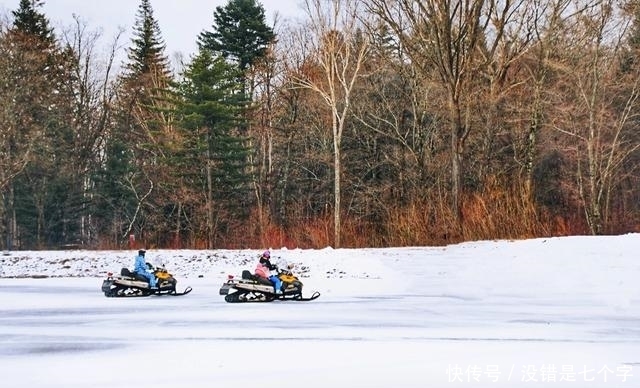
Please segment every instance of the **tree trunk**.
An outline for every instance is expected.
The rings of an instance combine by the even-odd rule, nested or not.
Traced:
[[[211,156],[209,150],[207,150],[207,164],[206,169],[207,183],[206,206],[207,216],[206,220],[207,224],[207,243],[208,249],[213,249],[213,236],[214,232],[213,209],[213,188],[212,175]],[[210,144],[210,140],[209,138],[208,144]]]
[[[17,218],[15,208],[15,195],[13,185],[12,183],[9,189],[9,196],[7,204],[8,223],[7,240],[7,249],[12,250],[17,245]]]
[[[452,210],[455,216],[457,225],[457,232],[461,234],[463,221],[462,206],[462,160],[464,127],[462,120],[459,101],[453,95],[450,97],[451,127],[451,149],[452,167],[451,171],[452,187]]]
[[[180,201],[179,200],[178,205],[177,214],[175,227],[174,248],[181,248],[182,245],[180,236],[181,224],[180,219],[182,211],[182,202]]]
[[[341,248],[341,200],[340,202],[341,194],[341,178],[340,180],[341,172],[341,163],[340,142],[338,138],[334,135],[334,209],[334,248]]]

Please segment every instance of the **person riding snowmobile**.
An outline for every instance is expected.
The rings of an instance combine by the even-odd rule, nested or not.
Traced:
[[[259,277],[270,280],[274,286],[275,292],[277,294],[282,294],[283,283],[282,282],[277,275],[271,275],[270,271],[277,270],[278,267],[274,265],[270,262],[270,251],[266,249],[259,257],[259,261],[255,269],[254,274]]]
[[[139,275],[147,279],[149,283],[151,289],[157,289],[157,279],[153,273],[148,271],[146,262],[145,258],[146,250],[139,250],[137,256],[135,257],[134,272]]]

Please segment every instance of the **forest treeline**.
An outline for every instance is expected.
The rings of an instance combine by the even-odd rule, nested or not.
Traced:
[[[55,31],[43,10],[43,0],[23,0],[0,22],[0,245],[5,249],[47,249],[78,246],[89,249],[122,248],[133,245],[152,248],[369,247],[438,245],[478,239],[509,239],[582,234],[618,234],[640,230],[640,0],[584,0],[509,1],[487,0],[303,0],[303,15],[299,20],[268,21],[258,0],[231,0],[212,10],[211,27],[198,35],[196,54],[171,62],[150,0],[139,0],[131,41],[125,44],[126,59],[119,64],[120,37],[106,38],[77,16],[69,27]]]

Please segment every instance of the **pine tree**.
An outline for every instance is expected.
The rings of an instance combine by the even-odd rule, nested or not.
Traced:
[[[185,146],[182,151],[181,163],[187,170],[183,175],[193,175],[194,168],[203,168],[192,185],[196,187],[205,187],[206,235],[209,248],[216,246],[216,239],[229,232],[231,226],[238,226],[247,215],[250,207],[248,202],[249,182],[247,171],[248,151],[244,144],[244,140],[236,132],[243,103],[242,85],[238,81],[238,70],[219,56],[215,58],[209,50],[201,49],[199,53],[188,66],[184,74],[184,80],[180,86],[180,93],[184,101],[180,109],[181,123],[185,130]]]
[[[104,221],[103,226],[116,231],[113,235],[115,243],[125,242],[131,232],[141,237],[154,238],[154,225],[163,224],[153,219],[158,215],[152,208],[162,205],[162,196],[157,189],[162,186],[165,154],[163,142],[172,130],[172,108],[169,99],[172,76],[168,59],[164,53],[165,49],[158,22],[154,17],[152,8],[149,0],[141,0],[137,11],[132,44],[128,51],[128,60],[125,64],[123,73],[119,80],[116,112],[117,122],[107,140],[103,169],[97,176],[99,187],[99,196],[111,213],[104,213],[105,220],[113,220],[111,225]]]
[[[153,74],[166,83],[162,86],[166,86],[171,77],[170,67],[168,59],[165,54],[166,46],[161,36],[161,32],[158,22],[154,17],[152,8],[149,0],[141,0],[136,17],[136,22],[134,28],[134,36],[132,40],[132,45],[128,50],[128,61],[125,66],[125,79],[131,81],[138,80],[142,77]]]
[[[239,69],[238,82],[242,85],[241,93],[245,95],[248,101],[255,97],[256,88],[260,80],[259,73],[266,74],[270,70],[265,70],[272,47],[275,43],[276,35],[271,27],[266,24],[265,12],[263,7],[257,0],[228,0],[225,6],[217,6],[213,14],[214,20],[211,31],[204,31],[199,35],[198,40],[199,47],[219,55]],[[259,150],[266,150],[265,144],[270,134],[253,125],[257,121],[251,118],[263,117],[256,110],[257,104],[247,104],[242,113],[244,119],[240,122],[238,127],[239,131],[251,139],[246,143],[251,146],[255,144],[262,145],[255,147]],[[263,173],[267,170],[264,164],[265,160],[271,160],[272,156],[255,154],[255,160],[263,160],[262,168],[252,170],[255,193],[251,195],[256,198],[263,198],[262,192],[266,183]],[[258,213],[262,215],[261,207],[263,203],[259,203]],[[261,80],[267,80],[268,76]]]
[[[77,201],[81,189],[76,185],[70,157],[73,153],[74,135],[71,124],[73,96],[67,86],[72,79],[68,55],[60,48],[47,18],[41,10],[44,2],[22,0],[17,10],[12,12],[15,21],[4,37],[6,52],[2,54],[4,66],[2,72],[7,88],[1,91],[5,112],[11,112],[8,116],[1,116],[2,126],[6,131],[9,150],[14,160],[25,154],[22,164],[23,168],[5,188],[6,209],[11,218],[7,221],[10,245],[31,248],[63,243],[76,239],[74,224],[78,224]]]
[[[257,59],[265,56],[269,45],[276,38],[272,28],[265,24],[265,12],[263,6],[255,0],[229,0],[225,7],[217,6],[214,15],[213,32],[202,32],[199,37],[199,46],[221,54],[224,58],[234,61],[243,73],[250,66],[254,65]]]
[[[19,8],[12,12],[14,19],[12,31],[21,33],[35,38],[40,44],[53,45],[55,41],[55,36],[52,29],[49,25],[49,22],[45,15],[37,9],[42,7],[44,3],[42,0],[20,0]]]

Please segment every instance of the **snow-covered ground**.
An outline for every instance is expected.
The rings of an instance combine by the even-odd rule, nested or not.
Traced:
[[[275,386],[280,388],[351,387],[640,387],[640,233],[620,236],[547,238],[521,241],[480,241],[442,247],[370,249],[272,250],[272,255],[294,264],[304,283],[305,296],[316,290],[323,296],[311,302],[277,302],[258,304],[227,304],[217,291],[227,276],[254,267],[259,250],[148,250],[147,260],[162,264],[178,278],[178,289],[191,285],[193,292],[183,297],[105,298],[99,289],[105,275],[133,265],[134,251],[15,251],[0,257],[0,379],[2,387],[172,387]]]

